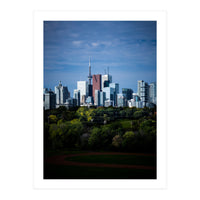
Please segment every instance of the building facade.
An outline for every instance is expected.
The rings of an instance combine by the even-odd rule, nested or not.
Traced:
[[[138,83],[138,94],[140,98],[142,103],[143,103],[143,107],[145,107],[149,100],[149,87],[148,83],[144,82],[143,80],[139,80]]]
[[[100,91],[99,90],[95,90],[95,98],[94,105],[99,106],[100,106]]]
[[[124,95],[122,94],[117,94],[117,107],[122,107],[126,106],[126,100],[125,102],[126,99]]]
[[[105,106],[105,107],[114,106],[114,101],[112,100],[105,100],[105,104],[104,102]]]
[[[106,100],[110,100],[114,101],[114,90],[115,92],[114,88],[108,87],[104,87],[103,89],[103,93],[104,91],[106,95]]]
[[[86,81],[77,81],[77,90],[81,91],[80,92],[80,104],[83,104],[85,102],[86,98],[88,95],[88,82]],[[83,97],[84,95],[84,99]]]
[[[51,109],[55,109],[56,107],[56,97],[55,93],[51,91],[47,91],[44,95],[44,109],[46,110]]]
[[[149,102],[152,103],[156,104],[156,99],[157,95],[156,88],[156,82],[152,82],[154,83],[150,83],[149,86]]]
[[[93,105],[94,104],[93,97],[92,96],[88,96],[85,102],[90,105]]]
[[[100,92],[101,88],[101,74],[97,74],[92,76],[93,80],[93,99],[95,103],[95,90],[99,90]]]
[[[108,74],[104,74],[106,75],[102,75],[102,80],[101,87],[102,91],[104,87],[109,87],[109,84],[112,83],[112,76]]]
[[[110,83],[109,86],[110,87],[114,89],[114,97],[113,98],[114,102],[114,106],[117,106],[117,94],[119,94],[119,84],[117,83]]]
[[[80,90],[75,89],[74,91],[73,98],[77,100],[77,105],[75,106],[80,106]]]
[[[101,91],[100,94],[100,106],[105,106],[106,94],[105,92]]]
[[[129,88],[122,88],[122,93],[125,97],[127,101],[133,98],[132,97],[133,90]]]
[[[61,84],[61,80],[58,86],[55,86],[56,101],[56,104],[63,104],[66,102],[66,98],[67,100],[70,96],[70,94],[67,87],[66,87]]]

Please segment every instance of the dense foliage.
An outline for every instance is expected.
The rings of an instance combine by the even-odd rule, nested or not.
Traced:
[[[64,107],[60,107],[57,109],[44,111],[44,145],[45,149],[54,149],[71,148],[93,150],[104,150],[125,151],[156,152],[156,108],[145,108],[141,109],[124,107],[125,108],[101,107],[96,108],[80,107],[72,108],[68,110]]]

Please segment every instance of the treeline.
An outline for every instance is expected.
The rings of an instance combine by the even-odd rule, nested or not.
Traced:
[[[57,109],[44,111],[44,141],[45,149],[53,149],[72,148],[88,150],[104,150],[144,152],[156,152],[156,108],[152,109],[148,108],[139,109],[135,108],[115,108],[111,107],[107,108],[104,107],[94,108],[81,107],[68,110],[64,107],[60,107]]]

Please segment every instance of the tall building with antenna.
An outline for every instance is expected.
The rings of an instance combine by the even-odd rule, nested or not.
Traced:
[[[109,68],[108,66],[107,72],[107,74],[105,69],[105,73],[106,74],[102,75],[102,80],[101,85],[102,83],[101,87],[102,91],[104,87],[109,87],[109,84],[112,83],[112,77],[109,73]]]
[[[92,93],[93,92],[92,89],[91,78],[92,80],[91,69],[91,61],[89,56],[89,69],[88,82],[88,96],[92,97],[93,96]]]

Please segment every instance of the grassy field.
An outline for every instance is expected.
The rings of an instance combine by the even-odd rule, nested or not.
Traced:
[[[44,178],[47,179],[155,179],[156,177],[156,170],[149,170],[131,169],[111,168],[91,167],[70,166],[60,166],[48,164],[49,165],[45,165],[44,172]]]
[[[98,163],[115,164],[123,164],[134,165],[138,165],[155,166],[156,164],[156,158],[153,156],[149,156],[131,155],[86,155],[84,156],[77,156],[66,158],[66,160],[78,162],[93,163]]]
[[[96,167],[86,166],[79,166],[77,165],[73,166],[61,164],[57,165],[52,164],[48,163],[44,163],[44,179],[156,179],[156,170],[148,169],[141,169],[125,168],[103,167],[98,167],[98,164]],[[156,167],[156,156],[136,155],[89,155],[79,155],[70,157],[66,157],[64,161],[70,161],[80,163],[98,163],[122,165],[135,165],[152,166]],[[65,151],[63,155],[69,155],[82,153],[84,152],[68,151],[70,152]]]

